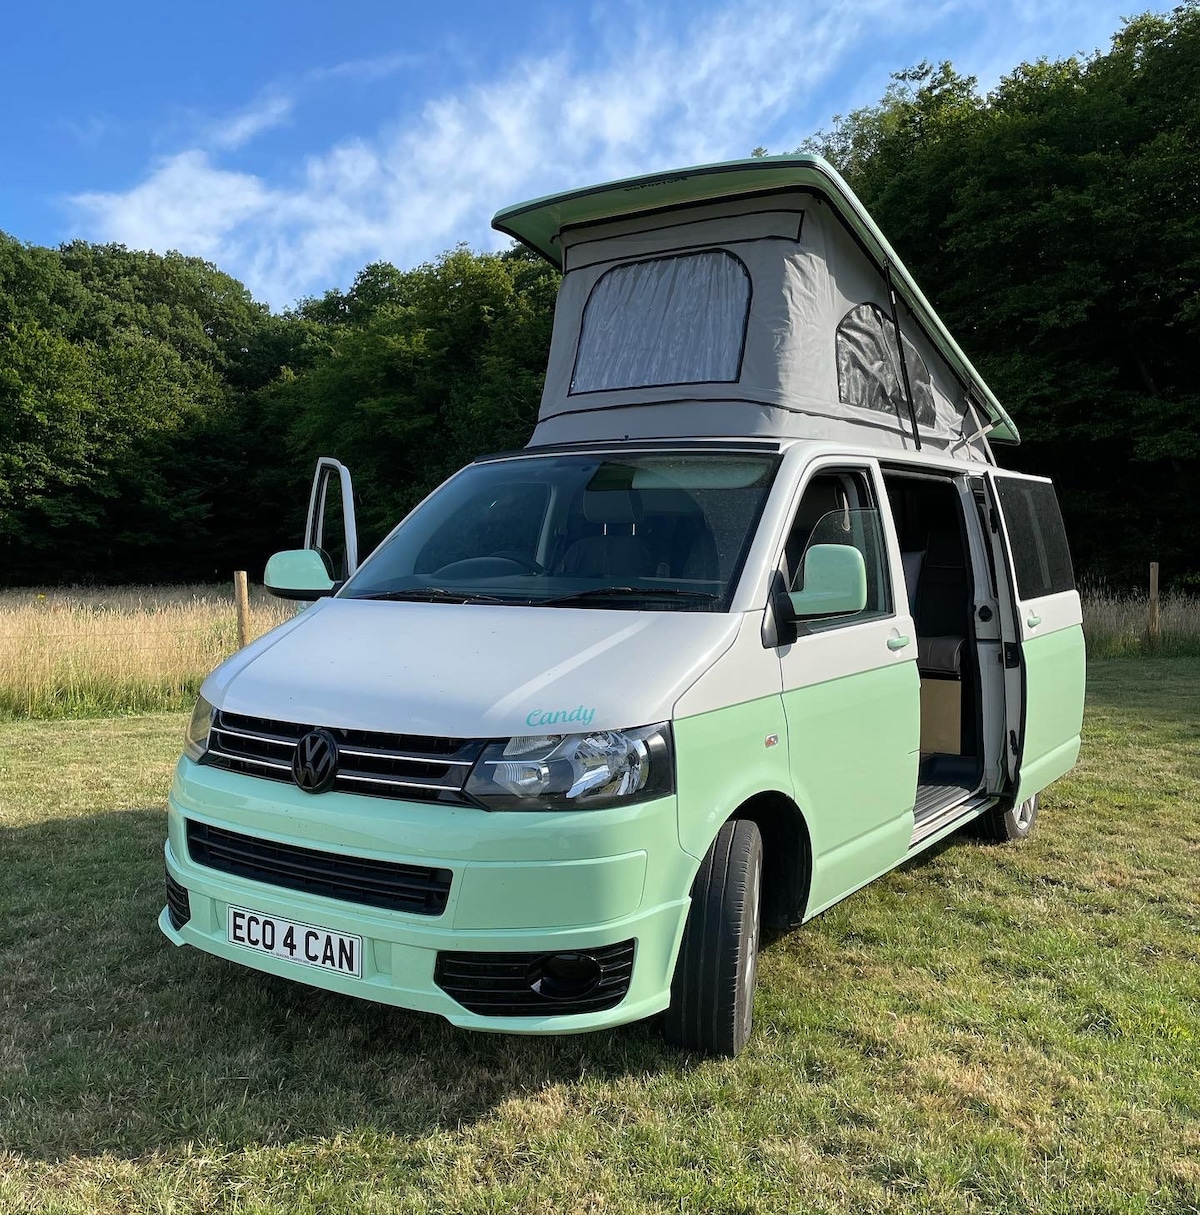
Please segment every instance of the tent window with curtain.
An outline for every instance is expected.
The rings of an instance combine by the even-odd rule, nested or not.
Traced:
[[[844,316],[837,329],[836,345],[839,397],[845,403],[907,419],[908,414],[894,325],[890,317],[877,304],[865,303],[853,308]],[[937,421],[930,374],[923,358],[905,335],[904,353],[918,424],[935,428]]]
[[[579,342],[570,391],[576,393],[694,383],[736,382],[740,375],[751,292],[750,276],[743,262],[727,250],[716,249],[619,265],[605,272],[594,284],[583,312]]]

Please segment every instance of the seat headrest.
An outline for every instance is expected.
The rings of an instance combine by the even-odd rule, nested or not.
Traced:
[[[644,514],[641,496],[636,490],[593,490],[584,492],[584,516],[590,522],[604,524],[635,524],[641,522]]]

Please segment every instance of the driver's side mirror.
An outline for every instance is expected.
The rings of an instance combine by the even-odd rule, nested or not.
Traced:
[[[278,551],[268,560],[264,575],[264,584],[271,595],[290,600],[312,601],[332,594],[338,588],[321,553],[312,548]]]
[[[863,611],[867,601],[867,576],[863,554],[855,547],[845,544],[814,544],[806,550],[803,562],[803,591],[788,594],[793,610],[798,618],[818,616],[851,614]]]

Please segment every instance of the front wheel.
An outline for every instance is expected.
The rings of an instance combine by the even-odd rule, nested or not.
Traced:
[[[671,1001],[662,1027],[668,1043],[706,1054],[736,1056],[751,1034],[759,938],[763,857],[761,837],[757,825],[747,819],[724,823],[702,863],[691,890],[691,904],[671,987]]]

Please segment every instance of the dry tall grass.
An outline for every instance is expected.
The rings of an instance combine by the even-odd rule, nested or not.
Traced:
[[[1156,645],[1151,645],[1148,630],[1149,603],[1147,594],[1115,593],[1101,586],[1082,589],[1084,629],[1089,657],[1106,658],[1158,655],[1169,657],[1200,656],[1200,597],[1182,594],[1170,594],[1160,597],[1160,637]]]
[[[180,708],[189,704],[205,675],[237,647],[236,619],[231,587],[195,586],[169,588],[131,587],[120,590],[36,589],[0,592],[0,717],[49,717]],[[1147,636],[1147,597],[1117,594],[1094,588],[1084,591],[1084,626],[1090,656],[1097,658],[1145,655],[1151,652]],[[1156,651],[1166,656],[1200,656],[1200,598],[1168,595],[1161,603],[1162,639]],[[293,607],[256,589],[251,594],[252,635],[258,636],[291,615]]]
[[[0,717],[48,717],[183,707],[193,698],[204,676],[237,648],[236,614],[231,587],[195,586],[166,588],[130,587],[117,590],[35,588],[0,592]],[[256,589],[251,596],[251,634],[257,637],[292,614],[292,606]]]

